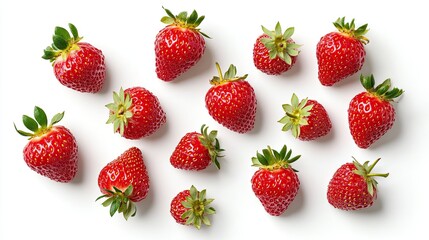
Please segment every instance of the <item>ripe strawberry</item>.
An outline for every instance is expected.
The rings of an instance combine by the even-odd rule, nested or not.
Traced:
[[[284,145],[280,152],[273,150],[268,146],[268,148],[262,150],[263,154],[256,153],[257,156],[252,158],[253,165],[251,166],[259,167],[259,170],[255,172],[251,180],[253,191],[268,213],[273,216],[278,216],[285,212],[289,205],[295,198],[298,192],[300,184],[299,179],[295,171],[290,164],[299,159],[300,155],[290,158],[292,150],[287,151],[286,145]]]
[[[231,130],[240,133],[245,133],[253,129],[255,121],[257,102],[254,90],[250,84],[245,80],[247,74],[241,77],[236,77],[236,67],[232,63],[223,77],[220,67],[218,63],[216,63],[216,67],[220,76],[214,76],[210,82],[213,86],[208,91],[205,97],[206,107],[208,110],[210,115],[219,123]]]
[[[317,45],[316,53],[318,64],[318,76],[322,85],[327,86],[331,86],[345,78],[352,75],[361,69],[364,63],[366,53],[364,47],[369,41],[364,35],[368,32],[367,24],[363,25],[357,29],[355,29],[354,18],[349,25],[349,23],[345,23],[345,17],[339,18],[333,24],[340,32],[332,32],[327,34],[321,38]]]
[[[50,124],[48,125],[47,117],[44,111],[40,108],[36,106],[34,109],[34,119],[26,115],[23,115],[23,123],[32,133],[27,132],[17,129],[14,123],[15,129],[21,135],[29,137],[29,141],[25,147],[23,153],[25,162],[31,169],[40,174],[53,180],[60,182],[70,182],[76,175],[78,167],[78,147],[75,139],[69,129],[59,125],[53,126],[62,120],[64,112],[56,114],[52,119]]]
[[[217,133],[216,129],[208,133],[208,128],[206,125],[202,125],[201,129],[201,133],[193,132],[188,133],[183,137],[181,139],[170,158],[170,162],[175,168],[187,170],[202,170],[206,168],[209,164],[213,162],[219,170],[220,169],[220,165],[218,161],[219,153],[224,150],[220,148],[220,144],[217,138],[216,139]]]
[[[308,100],[308,98],[299,101],[298,97],[294,93],[291,99],[291,104],[283,104],[283,108],[285,112],[285,116],[278,121],[283,124],[284,124],[283,131],[287,131],[291,130],[294,137],[298,138],[305,141],[313,140],[320,137],[327,135],[330,131],[332,126],[330,119],[324,107],[319,103],[315,100]]]
[[[130,216],[135,216],[137,210],[135,204],[135,203],[145,199],[148,193],[150,182],[148,174],[141,151],[136,147],[131,147],[117,158],[108,164],[99,172],[98,183],[100,190],[104,195],[97,198],[96,201],[104,197],[108,198],[101,204],[106,207],[110,205],[110,215],[113,216],[116,212],[123,213],[124,217],[127,221]]]
[[[348,113],[349,126],[351,134],[358,147],[366,149],[385,134],[393,126],[395,119],[395,110],[390,102],[395,98],[399,97],[403,93],[403,89],[394,88],[390,91],[391,84],[390,79],[385,80],[383,83],[374,88],[375,82],[373,75],[369,76],[361,76],[360,79],[362,84],[367,91],[360,93],[353,98],[349,104]]]
[[[124,90],[121,87],[119,94],[113,91],[113,98],[114,102],[106,105],[106,106],[110,111],[109,118],[107,123],[113,123],[114,132],[119,132],[124,137],[128,139],[139,139],[150,135],[157,131],[162,125],[166,123],[166,115],[161,106],[158,98],[149,91],[142,87],[135,87]]]
[[[202,223],[205,225],[210,226],[211,224],[209,219],[207,215],[215,214],[215,210],[213,207],[209,207],[209,204],[215,200],[213,199],[206,199],[206,190],[199,191],[193,186],[191,186],[190,190],[185,190],[177,194],[173,199],[171,203],[170,210],[171,215],[175,219],[177,223],[185,225],[192,225],[198,229],[200,229]]]
[[[205,50],[205,41],[203,36],[209,38],[207,35],[200,31],[198,27],[205,17],[203,16],[198,17],[198,13],[194,10],[188,18],[186,11],[180,13],[176,16],[171,13],[168,9],[164,9],[168,16],[162,17],[161,22],[162,22],[168,25],[157,34],[155,42],[156,68],[156,72],[159,79],[166,81],[171,81],[173,80],[196,64],[201,58]]]
[[[370,173],[380,159],[377,159],[373,164],[369,165],[369,161],[366,161],[362,166],[355,158],[353,163],[347,163],[342,165],[334,174],[328,185],[327,197],[330,204],[336,208],[344,210],[355,210],[369,207],[373,205],[373,203],[377,196],[377,181],[373,178],[377,176],[383,177],[387,177],[389,174]]]
[[[105,80],[105,76],[106,68],[102,51],[96,48],[89,43],[81,42],[82,37],[79,37],[76,27],[70,23],[69,25],[72,35],[65,29],[61,27],[56,27],[54,36],[53,37],[53,44],[45,49],[42,58],[51,61],[53,65],[55,75],[59,82],[65,86],[78,91],[94,93],[100,91]]]
[[[291,37],[295,31],[293,27],[288,28],[283,34],[279,21],[275,26],[275,30],[271,31],[262,26],[263,34],[258,37],[254,45],[253,54],[253,60],[256,68],[267,74],[272,75],[278,75],[289,70],[295,63],[299,52],[297,49],[301,46],[296,44]]]

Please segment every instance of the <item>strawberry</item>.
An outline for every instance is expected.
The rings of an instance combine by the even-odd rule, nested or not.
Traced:
[[[101,90],[105,80],[105,75],[106,69],[104,60],[104,56],[101,51],[90,44],[85,42],[79,42],[83,39],[78,34],[77,28],[71,23],[69,25],[72,35],[65,29],[61,27],[56,27],[52,45],[47,47],[44,51],[43,59],[49,60],[52,62],[55,75],[59,82],[65,86],[78,91],[83,92],[95,93]]]
[[[395,98],[399,97],[403,93],[403,89],[394,88],[390,91],[391,83],[390,79],[385,80],[383,83],[374,88],[375,83],[374,76],[365,76],[361,75],[360,80],[366,91],[358,94],[351,100],[348,110],[348,118],[350,131],[353,138],[358,147],[365,149],[369,147],[391,129],[395,120],[395,110],[390,102]]]
[[[268,148],[262,150],[263,154],[256,153],[257,156],[252,158],[253,166],[260,168],[254,174],[251,180],[253,190],[256,196],[260,201],[267,212],[273,216],[278,216],[285,212],[289,205],[295,198],[299,190],[300,182],[298,177],[291,165],[295,161],[299,159],[300,155],[290,158],[292,150],[287,151],[287,148],[285,144],[279,153],[268,146]]]
[[[164,8],[168,16],[162,17],[161,22],[162,22],[168,25],[159,32],[156,37],[155,44],[156,66],[156,71],[158,78],[167,82],[172,81],[192,67],[200,60],[204,53],[205,49],[205,42],[204,37],[210,38],[205,33],[201,32],[198,27],[205,17],[203,16],[198,17],[197,13],[195,10],[188,16],[186,11],[180,13],[176,16],[172,14],[169,10]]]
[[[208,91],[205,97],[206,107],[210,115],[219,123],[231,130],[240,133],[246,133],[253,129],[256,115],[257,101],[254,90],[250,84],[245,80],[247,74],[241,77],[236,77],[236,67],[232,63],[223,77],[219,64],[216,62],[216,67],[220,76],[214,76],[210,82],[213,86]]]
[[[271,31],[262,26],[263,34],[258,37],[254,45],[253,52],[253,58],[254,64],[256,68],[265,73],[271,75],[278,75],[289,70],[296,62],[299,51],[297,50],[301,45],[296,44],[291,37],[295,31],[293,27],[288,28],[283,34],[279,21],[275,27],[275,31]]]
[[[22,118],[24,124],[32,133],[27,132],[17,129],[15,123],[14,125],[17,132],[23,136],[29,137],[29,141],[23,150],[24,160],[29,167],[34,171],[42,175],[58,182],[69,182],[74,179],[78,168],[78,147],[75,138],[70,131],[70,130],[63,126],[55,125],[63,119],[64,112],[54,115],[49,125],[48,124],[47,117],[44,111],[39,107],[35,106],[34,111],[34,119],[24,114]]]
[[[193,186],[191,186],[190,190],[185,190],[178,193],[173,199],[170,206],[170,213],[177,223],[185,225],[192,225],[198,229],[202,228],[201,227],[201,223],[207,226],[211,225],[210,221],[207,215],[215,214],[215,209],[209,206],[210,203],[214,201],[214,199],[206,199],[206,190],[199,191]]]
[[[383,177],[387,177],[389,174],[370,173],[380,159],[378,159],[370,165],[368,160],[362,166],[356,159],[351,163],[343,164],[334,174],[328,185],[327,196],[329,203],[336,208],[344,210],[355,210],[365,208],[372,206],[377,196],[377,181],[373,178],[377,176]]]
[[[324,107],[320,103],[315,100],[310,100],[307,98],[300,101],[297,96],[293,93],[291,100],[291,104],[283,104],[283,108],[285,112],[285,116],[278,121],[283,124],[284,124],[283,131],[287,131],[291,130],[294,137],[306,141],[313,140],[326,135],[330,132],[332,125],[329,117]]]
[[[119,132],[120,135],[128,139],[139,139],[150,135],[157,131],[160,127],[166,123],[166,115],[161,106],[158,98],[149,91],[142,87],[135,87],[124,90],[121,87],[119,94],[113,91],[113,98],[114,102],[106,105],[106,106],[110,111],[107,123],[113,123],[114,132]]]
[[[135,204],[146,198],[149,190],[150,182],[147,170],[143,159],[142,152],[136,147],[131,147],[114,160],[107,164],[100,172],[98,178],[98,185],[103,195],[97,198],[96,201],[102,198],[108,198],[101,204],[106,207],[110,205],[110,215],[113,216],[116,212],[123,213],[124,217],[127,221],[130,216],[135,216],[137,210]]]
[[[366,53],[364,47],[369,41],[364,35],[368,32],[367,24],[361,26],[357,29],[355,29],[354,19],[349,23],[345,23],[345,17],[339,18],[333,23],[339,32],[332,32],[327,34],[321,38],[317,45],[316,53],[318,65],[318,77],[322,85],[327,86],[331,86],[345,78],[354,74],[361,69],[364,63]]]
[[[218,161],[219,153],[224,150],[220,148],[219,142],[217,138],[217,131],[213,130],[208,133],[208,128],[206,125],[202,125],[200,133],[194,132],[187,133],[183,136],[178,144],[175,149],[170,158],[170,162],[175,168],[187,170],[196,170],[196,171],[205,169],[210,163],[214,163],[218,169],[220,169],[220,165]]]

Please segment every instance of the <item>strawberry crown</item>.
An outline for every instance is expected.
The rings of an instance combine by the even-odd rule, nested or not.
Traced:
[[[132,104],[133,104],[129,94],[125,94],[121,86],[119,93],[113,92],[113,98],[114,102],[109,104],[105,105],[110,111],[109,117],[106,123],[107,124],[113,123],[114,132],[119,132],[121,136],[124,134],[124,130],[128,123],[128,119],[134,115],[131,110]]]
[[[396,87],[391,90],[389,90],[391,87],[391,80],[387,79],[380,84],[374,88],[375,84],[375,80],[373,74],[369,76],[360,75],[360,80],[363,87],[370,93],[374,95],[380,99],[384,101],[394,101],[392,100],[400,96],[401,96],[404,91],[401,89],[396,88]]]
[[[269,30],[263,26],[261,26],[264,33],[270,37],[268,38],[261,38],[260,40],[269,51],[269,55],[270,59],[274,59],[274,58],[278,57],[284,61],[291,66],[292,60],[291,56],[296,56],[300,53],[297,49],[301,46],[290,42],[292,36],[294,32],[294,27],[290,27],[283,32],[282,31],[281,26],[278,21],[273,32]]]
[[[32,133],[23,131],[22,130],[18,130],[14,122],[14,125],[15,129],[20,135],[28,137],[31,139],[35,137],[38,137],[48,132],[49,132],[52,127],[52,126],[61,121],[64,116],[64,112],[55,114],[50,123],[48,124],[46,113],[45,114],[44,110],[37,106],[35,106],[34,111],[34,118],[32,118],[26,115],[23,115],[22,118],[24,126],[29,130],[33,132]]]
[[[199,191],[192,185],[190,189],[190,195],[186,197],[186,200],[180,203],[187,209],[181,216],[181,218],[186,220],[186,225],[192,225],[198,229],[200,229],[202,223],[207,226],[212,225],[207,215],[211,215],[217,213],[213,207],[209,207],[210,203],[214,201],[214,199],[206,199],[206,189]]]
[[[221,150],[219,142],[217,138],[217,131],[215,130],[210,131],[210,133],[208,133],[208,128],[209,127],[204,124],[201,128],[201,135],[197,136],[201,144],[208,149],[211,160],[216,166],[219,170],[220,168],[220,164],[218,161],[218,157],[224,157],[219,155],[221,151],[225,151],[222,148]]]
[[[101,196],[96,199],[96,201],[97,201],[102,198],[108,198],[101,204],[105,207],[111,206],[110,207],[110,216],[112,217],[116,212],[120,213],[124,213],[123,214],[124,217],[127,221],[130,216],[133,217],[135,216],[137,209],[134,203],[129,198],[131,195],[133,191],[133,186],[131,185],[127,187],[125,191],[122,191],[114,186],[114,191],[106,189],[104,190],[108,192],[108,193]]]
[[[169,10],[163,7],[163,8],[167,14],[168,15],[161,18],[161,22],[168,25],[174,25],[183,28],[191,29],[198,32],[202,35],[207,38],[211,38],[206,34],[202,32],[201,32],[199,28],[197,28],[201,23],[204,20],[205,16],[203,15],[199,17],[197,11],[193,10],[189,17],[187,12],[185,11],[181,12],[177,15],[175,15]]]
[[[369,43],[369,39],[367,39],[364,35],[370,30],[368,29],[367,28],[368,24],[365,24],[356,29],[355,28],[354,18],[350,23],[346,22],[345,21],[345,17],[342,18],[338,18],[335,22],[333,22],[334,25],[340,32],[357,39],[364,44],[365,44]]]
[[[390,174],[388,173],[382,173],[384,174],[378,173],[371,173],[371,172],[380,159],[379,157],[376,161],[370,165],[369,166],[369,161],[364,162],[363,166],[362,164],[361,164],[353,157],[354,160],[353,163],[356,168],[353,172],[358,175],[362,176],[367,184],[368,193],[372,196],[374,195],[374,190],[376,187],[378,183],[374,178],[375,177],[386,177]]]
[[[298,170],[293,169],[290,165],[301,157],[301,155],[298,155],[291,158],[292,152],[290,148],[288,152],[288,150],[285,144],[279,152],[274,150],[269,146],[265,149],[263,149],[261,155],[257,150],[256,157],[252,157],[252,166],[273,171],[282,168],[284,169],[291,168],[296,172]]]
[[[245,76],[239,76],[241,77],[236,76],[237,72],[237,70],[236,68],[232,63],[229,67],[223,76],[219,63],[215,62],[218,73],[218,76],[213,76],[212,80],[210,80],[210,84],[214,85],[218,85],[223,84],[229,82],[231,82],[243,80],[247,78],[248,74],[243,75]]]
[[[300,133],[300,126],[308,125],[307,118],[311,115],[311,111],[314,105],[306,105],[308,101],[308,97],[300,101],[294,92],[291,99],[291,104],[283,104],[282,107],[285,112],[285,116],[281,118],[278,122],[284,124],[282,131],[287,131],[291,130],[292,134],[295,138],[299,137]]]
[[[69,31],[64,28],[60,27],[56,27],[54,32],[52,45],[47,47],[44,51],[43,59],[50,60],[51,63],[56,60],[60,55],[64,59],[66,59],[68,55],[71,51],[80,49],[77,44],[83,37],[79,37],[77,28],[73,24],[69,23],[68,27],[69,26],[72,36],[70,35]]]

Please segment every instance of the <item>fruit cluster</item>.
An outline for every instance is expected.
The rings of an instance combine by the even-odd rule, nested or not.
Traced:
[[[24,160],[31,169],[44,176],[59,182],[71,182],[78,171],[78,145],[72,133],[65,126],[55,125],[64,117],[64,112],[56,114],[49,123],[45,111],[36,105],[33,118],[23,114],[23,123],[32,133],[16,129],[19,134],[29,137],[29,141],[24,150]],[[96,93],[102,89],[105,79],[106,68],[102,51],[88,43],[82,42],[77,29],[73,24],[69,24],[70,31],[56,26],[52,45],[45,48],[43,58],[51,61],[56,77],[61,84],[76,91]],[[166,15],[160,20],[168,26],[159,31],[155,39],[156,73],[159,79],[169,82],[194,66],[204,54],[207,35],[198,28],[204,19],[195,10],[188,16],[187,11],[175,15],[165,8]],[[96,199],[106,198],[101,205],[110,208],[110,216],[121,212],[126,219],[135,215],[137,210],[135,203],[145,199],[149,191],[150,181],[141,150],[136,147],[132,147],[101,169],[98,179],[99,188],[103,195]],[[231,64],[226,72],[222,73],[220,65],[215,63],[219,75],[210,80],[211,87],[205,95],[206,107],[210,116],[226,129],[243,134],[251,131],[254,127],[257,108],[257,99],[253,88],[246,79],[247,75],[237,76],[237,68]],[[390,78],[375,87],[374,75],[366,76],[361,75],[360,80],[366,91],[359,93],[351,100],[348,111],[350,132],[357,146],[361,148],[368,148],[392,128],[395,118],[395,111],[390,102],[404,92],[400,89],[391,87]],[[251,180],[251,186],[256,196],[270,215],[277,216],[285,212],[298,193],[300,182],[295,169],[290,165],[301,157],[292,155],[292,151],[285,144],[279,152],[269,146],[252,158],[252,166],[258,167]],[[364,36],[368,31],[366,24],[356,29],[354,20],[347,24],[344,18],[340,18],[332,24],[339,30],[322,36],[317,45],[316,52],[318,67],[318,77],[322,85],[331,86],[359,71],[365,62],[365,45],[370,41]],[[153,134],[166,123],[167,117],[157,97],[141,85],[113,92],[113,102],[106,105],[109,113],[107,124],[113,124],[113,131],[128,139],[140,139]],[[345,163],[334,174],[328,185],[327,194],[328,202],[336,208],[347,210],[353,210],[370,207],[377,195],[377,183],[374,176],[387,177],[388,174],[371,173],[379,159],[371,164],[367,161],[362,164],[355,159],[350,163]],[[266,74],[279,75],[291,69],[298,59],[300,46],[291,38],[295,27],[289,27],[283,32],[279,22],[272,31],[262,26],[263,33],[256,40],[253,50],[253,61],[256,68]],[[294,137],[303,141],[310,141],[328,135],[333,127],[329,116],[322,104],[315,100],[307,98],[301,100],[293,93],[290,103],[282,104],[285,114],[278,122],[283,125],[282,130],[291,132]],[[200,132],[189,132],[182,137],[170,157],[170,164],[177,169],[199,171],[205,169],[213,163],[220,170],[219,160],[223,151],[217,138],[218,132],[203,125]],[[208,216],[215,213],[215,209],[209,206],[213,199],[206,198],[206,190],[199,191],[192,185],[189,189],[181,191],[172,200],[170,210],[172,216],[179,224],[192,225],[199,229],[202,224],[211,225]]]

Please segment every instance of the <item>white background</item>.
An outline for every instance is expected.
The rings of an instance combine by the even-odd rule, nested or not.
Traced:
[[[263,4],[243,1],[38,1],[2,1],[0,5],[0,102],[1,106],[0,183],[0,239],[75,239],[79,237],[112,239],[118,237],[133,239],[231,239],[250,237],[280,237],[286,239],[336,239],[347,236],[351,239],[382,239],[418,236],[427,237],[428,193],[427,154],[423,151],[427,144],[428,128],[426,124],[428,99],[424,92],[428,89],[427,73],[428,55],[426,25],[429,21],[421,1],[394,2],[376,1],[263,1]],[[321,36],[335,29],[331,22],[342,16],[355,19],[358,26],[368,22],[369,26],[366,64],[360,73],[374,74],[378,83],[390,76],[394,85],[404,89],[405,93],[395,104],[397,119],[392,129],[368,150],[359,149],[354,143],[348,129],[347,108],[352,97],[363,90],[356,75],[333,87],[322,87],[317,78],[316,45]],[[79,146],[79,172],[73,182],[66,184],[54,182],[31,171],[23,161],[22,152],[27,140],[14,132],[13,121],[22,129],[21,115],[31,115],[35,104],[44,108],[49,117],[65,109],[65,117],[61,123],[73,131]],[[43,49],[50,44],[55,25],[66,27],[70,21],[75,24],[84,40],[101,49],[106,57],[107,77],[105,87],[97,94],[80,93],[62,86],[55,78],[50,63],[42,59]],[[166,83],[156,78],[155,69],[154,40],[157,33],[164,26],[159,20],[165,14],[162,5],[177,14],[184,10],[190,12],[194,9],[206,17],[200,28],[213,39],[207,39],[206,53],[198,64],[174,82]],[[126,221],[119,215],[109,217],[108,210],[94,200],[100,195],[97,183],[98,174],[102,167],[133,145],[142,150],[151,180],[149,196],[139,204],[137,216]],[[207,114],[204,99],[211,77],[217,74],[214,64],[217,60],[225,71],[231,62],[236,65],[239,74],[249,73],[248,80],[255,90],[258,102],[256,125],[253,131],[246,134],[234,133],[218,124]],[[251,190],[250,180],[256,169],[251,167],[251,156],[268,145],[278,150],[284,143],[302,158],[294,164],[302,183],[298,196],[282,216],[274,217],[267,214]],[[122,87],[143,86],[157,95],[167,115],[167,124],[151,137],[135,141],[127,140],[112,132],[112,125],[107,125],[108,112],[104,105],[112,101],[111,93]],[[373,207],[362,211],[347,212],[335,209],[326,201],[327,185],[332,175],[339,166],[352,160],[352,155],[361,161],[382,158],[374,171],[391,173],[387,179],[379,179],[379,197]],[[253,43],[261,33],[261,24],[272,30],[278,20],[284,28],[295,26],[294,41],[303,45],[297,63],[290,72],[279,76],[267,76],[254,67],[252,57]],[[225,156],[221,160],[222,168],[219,172],[213,166],[201,172],[190,172],[174,169],[169,162],[169,157],[181,137],[187,132],[198,130],[204,122],[217,131]],[[302,142],[281,131],[282,104],[288,102],[294,91],[300,98],[309,97],[325,105],[333,124],[332,132],[321,140]],[[206,188],[218,213],[212,217],[212,226],[200,230],[176,224],[169,212],[170,200],[180,191],[188,188],[193,184],[200,190]]]

